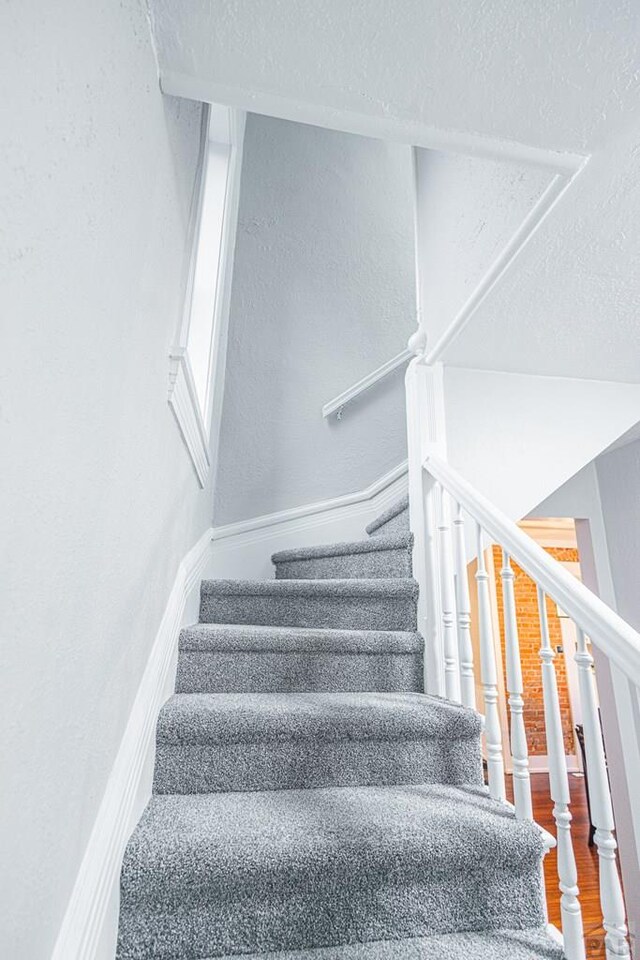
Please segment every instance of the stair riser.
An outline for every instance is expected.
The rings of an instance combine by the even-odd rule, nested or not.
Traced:
[[[408,578],[412,576],[410,555],[406,547],[401,549],[349,554],[337,556],[275,562],[276,579],[325,579],[342,578],[346,579],[367,578]]]
[[[428,740],[420,741],[343,741],[334,743],[295,740],[288,742],[197,745],[157,743],[154,792],[179,794],[236,791],[299,789],[340,786],[432,783],[482,785],[482,767],[479,740],[451,741]]]
[[[442,876],[402,883],[392,876],[376,885],[366,873],[342,878],[329,870],[326,877],[285,878],[270,875],[262,892],[248,886],[235,898],[231,890],[191,888],[188,879],[154,899],[161,907],[128,902],[126,876],[122,890],[119,960],[161,960],[178,957],[216,957],[225,955],[323,946],[360,941],[425,936],[465,929],[521,928],[539,926],[545,923],[540,875],[512,875],[505,869],[495,871],[481,866],[477,875]],[[425,863],[423,877],[429,874],[429,866]]]
[[[383,535],[392,535],[405,533],[409,533],[409,510],[405,509],[372,532],[370,536],[375,537]]]
[[[423,688],[423,658],[417,654],[359,654],[342,655],[334,653],[265,653],[257,651],[238,651],[207,653],[183,651],[179,653],[176,683],[176,693],[218,693],[229,692],[252,693],[277,692],[349,692],[358,691],[381,692],[421,692]]]
[[[216,623],[311,627],[322,628],[364,630],[392,630],[415,631],[417,627],[416,618],[416,601],[409,597],[356,596],[323,597],[290,595],[280,597],[256,595],[249,596],[203,593],[201,598],[200,615],[201,622]]]

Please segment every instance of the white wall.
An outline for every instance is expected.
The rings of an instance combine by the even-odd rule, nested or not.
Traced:
[[[590,461],[640,418],[640,385],[505,373],[447,367],[445,371],[445,395],[448,451],[450,463],[483,493],[513,519],[519,519]]]
[[[161,97],[145,15],[138,0],[81,4],[63,0],[55,4],[30,3],[5,5],[1,30],[3,83],[2,216],[6,247],[2,250],[2,319],[0,375],[2,469],[0,480],[3,665],[0,673],[2,817],[0,955],[23,960],[42,960],[50,955],[94,818],[179,561],[210,523],[212,490],[200,490],[167,401],[168,355],[180,316],[185,273],[185,243],[197,158],[200,111],[195,104]]]
[[[342,421],[321,418],[321,405],[403,349],[415,326],[415,301],[410,156],[407,147],[251,115],[247,123],[229,331],[226,378],[215,507],[215,524],[223,524],[349,493],[365,487],[406,457],[403,369],[399,370],[346,409]]]

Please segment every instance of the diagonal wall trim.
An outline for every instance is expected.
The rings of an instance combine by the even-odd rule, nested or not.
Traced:
[[[172,679],[171,667],[174,659],[179,632],[189,596],[198,585],[210,551],[212,532],[208,529],[181,562],[140,684],[117,755],[115,759],[54,949],[51,960],[93,960],[104,933],[109,905],[117,894],[122,857],[128,837],[150,793],[150,784],[146,784],[144,776],[154,744],[155,729],[159,708],[171,691],[168,687]]]
[[[215,542],[248,533],[252,534],[259,530],[313,517],[328,512],[350,507],[373,500],[389,488],[393,487],[406,476],[408,467],[406,459],[367,487],[357,492],[325,500],[306,504],[271,514],[258,516],[242,521],[213,528],[212,537]]]
[[[520,226],[483,276],[475,289],[457,315],[434,345],[426,351],[425,362],[429,364],[446,359],[446,350],[466,327],[479,307],[514,263],[547,216],[576,178],[586,163],[586,158],[579,169],[570,177],[556,174],[523,221]]]
[[[170,381],[168,401],[173,411],[186,447],[189,453],[200,487],[204,488],[210,464],[206,431],[200,410],[187,353],[185,348],[175,348],[170,355]]]

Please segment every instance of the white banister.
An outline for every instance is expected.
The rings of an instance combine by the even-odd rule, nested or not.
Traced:
[[[439,567],[432,575],[441,585],[442,610],[434,622],[442,626],[442,634],[449,634],[454,606],[457,610],[460,688],[463,701],[467,706],[474,666],[466,638],[470,635],[470,603],[465,588],[467,560],[463,513],[475,523],[477,559],[477,622],[480,651],[480,675],[485,707],[484,735],[491,797],[504,801],[506,795],[499,704],[498,670],[489,575],[485,555],[485,536],[502,548],[501,582],[504,605],[504,652],[508,700],[515,814],[520,819],[532,819],[529,761],[524,714],[524,687],[520,653],[513,560],[537,586],[540,635],[540,653],[550,791],[557,837],[557,859],[564,951],[567,960],[585,960],[585,944],[576,865],[571,836],[571,802],[562,717],[555,666],[555,653],[549,633],[547,597],[554,601],[577,627],[576,660],[591,807],[599,864],[600,892],[607,960],[630,956],[623,894],[617,863],[614,815],[600,723],[593,665],[585,634],[625,682],[634,704],[640,701],[640,635],[445,462],[440,450],[426,451],[422,462],[425,489],[440,489],[444,507],[439,516]],[[446,505],[454,501],[455,597],[451,598],[450,522]],[[637,740],[636,707],[629,711],[630,738]],[[624,759],[627,782],[635,782],[627,767],[634,759]],[[444,643],[441,648],[441,666],[445,667]],[[448,641],[446,658],[451,658],[451,645]]]
[[[588,649],[584,632],[578,628],[575,659],[578,669],[583,720],[586,760],[592,821],[596,829],[595,838],[599,859],[600,895],[603,914],[603,925],[606,931],[605,942],[607,959],[629,956],[624,903],[616,862],[616,841],[614,835],[614,820],[599,715],[592,656]]]
[[[444,658],[445,695],[449,699],[460,703],[460,678],[458,662],[458,650],[456,624],[454,573],[448,496],[439,484],[438,491],[439,520],[438,525],[439,541],[440,579]]]
[[[467,565],[464,518],[460,504],[456,503],[453,522],[455,551],[456,589],[456,601],[458,628],[458,651],[460,670],[460,683],[462,704],[475,710],[476,704],[473,654],[471,634],[471,613]]]
[[[482,527],[527,573],[585,632],[605,655],[609,657],[636,686],[640,686],[640,634],[564,568],[554,560],[512,521],[447,464],[431,455],[423,462],[426,472],[441,483],[449,493]]]
[[[510,740],[513,769],[513,785],[516,814],[518,819],[533,819],[528,753],[524,715],[523,683],[514,588],[514,575],[509,554],[503,550],[502,557],[501,579],[502,583],[507,690],[509,697],[510,721]]]
[[[479,617],[479,631],[481,662],[481,677],[485,707],[485,737],[490,795],[495,799],[506,800],[506,795],[502,741],[498,702],[497,672],[488,573],[485,564],[481,525],[476,524],[477,556],[477,570],[476,575]]]
[[[545,592],[538,586],[538,604],[541,640],[540,656],[542,661],[542,674],[544,709],[550,787],[557,838],[557,860],[561,903],[562,929],[567,960],[584,960],[585,955],[583,926],[577,881],[577,870],[571,835],[570,795],[565,753],[561,713],[554,662],[555,652],[550,644]]]

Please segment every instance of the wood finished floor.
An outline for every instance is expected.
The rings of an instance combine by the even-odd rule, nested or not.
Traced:
[[[595,847],[588,847],[589,822],[584,778],[569,775],[571,796],[572,832],[584,926],[586,954],[588,960],[605,959],[604,936],[601,920],[599,892],[598,856]],[[531,774],[534,819],[554,836],[555,830],[550,797],[548,774]],[[544,871],[550,922],[560,929],[561,925],[556,850],[554,849],[544,858]],[[508,792],[512,800],[510,777],[508,777]]]

